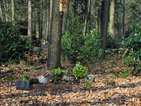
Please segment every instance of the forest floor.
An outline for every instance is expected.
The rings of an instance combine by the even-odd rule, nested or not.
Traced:
[[[37,68],[37,66],[32,66],[26,65],[22,62],[18,65],[1,66],[1,70],[6,74],[10,74],[10,73],[14,76],[14,80],[12,81],[13,85],[9,85],[7,81],[2,77],[0,79],[0,106],[141,106],[141,76],[130,76],[126,78],[114,78],[112,73],[115,72],[125,70],[128,68],[124,66],[121,61],[113,62],[106,62],[102,61],[104,62],[99,62],[93,65],[90,65],[91,70],[95,77],[95,82],[91,83],[91,86],[87,85],[85,87],[83,83],[73,83],[63,82],[59,84],[50,83],[44,84],[39,84],[33,85],[32,89],[28,91],[24,90],[16,90],[14,83],[18,78],[19,80],[25,71],[30,74],[30,77],[34,77],[38,74],[42,74],[47,70],[44,68]]]

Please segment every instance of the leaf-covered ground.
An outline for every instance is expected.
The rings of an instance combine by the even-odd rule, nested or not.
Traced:
[[[90,68],[95,77],[95,82],[91,83],[91,85],[84,85],[84,83],[83,82],[79,84],[77,83],[73,83],[63,82],[59,84],[50,83],[46,84],[39,84],[33,85],[33,87],[31,90],[27,91],[20,90],[16,90],[14,83],[15,83],[15,80],[20,79],[24,72],[30,73],[30,77],[34,77],[38,74],[42,74],[45,72],[46,68],[41,66],[42,67],[29,66],[22,63],[20,65],[16,65],[2,66],[0,69],[1,69],[0,88],[0,106],[141,106],[141,77],[139,76],[130,76],[126,78],[115,78],[112,73],[117,71],[121,71],[126,69],[126,67],[119,61],[120,62],[112,63],[100,62],[96,64],[90,66]],[[12,85],[9,85],[8,83],[2,75],[8,75],[10,74],[14,76],[14,80],[12,81]],[[119,63],[121,64],[116,64]]]

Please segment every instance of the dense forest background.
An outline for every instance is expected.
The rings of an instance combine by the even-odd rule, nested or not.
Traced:
[[[94,62],[101,59],[108,59],[113,53],[117,54],[121,53],[124,58],[128,60],[127,64],[130,66],[132,62],[132,66],[140,64],[140,37],[139,39],[141,29],[140,28],[141,19],[140,0],[77,0],[67,0],[66,7],[66,11],[61,13],[59,10],[59,0],[39,0],[35,1],[31,0],[0,0],[0,34],[1,38],[0,42],[1,46],[0,60],[2,64],[3,63],[15,59],[23,59],[25,56],[25,52],[33,50],[34,46],[41,48],[48,48],[48,52],[46,55],[48,56],[47,63],[50,68],[60,67],[62,59],[68,60],[74,64],[77,62],[87,63]]]
[[[141,106],[141,0],[0,0],[0,105],[3,106],[76,106]]]

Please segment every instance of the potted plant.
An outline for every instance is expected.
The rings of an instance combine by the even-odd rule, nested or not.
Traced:
[[[28,74],[26,73],[22,76],[22,80],[18,80],[16,83],[16,89],[19,90],[30,90],[31,89],[30,78]]]

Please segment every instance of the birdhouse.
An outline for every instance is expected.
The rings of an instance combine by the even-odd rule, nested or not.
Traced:
[[[59,11],[61,12],[65,12],[67,9],[67,0],[60,0]]]

